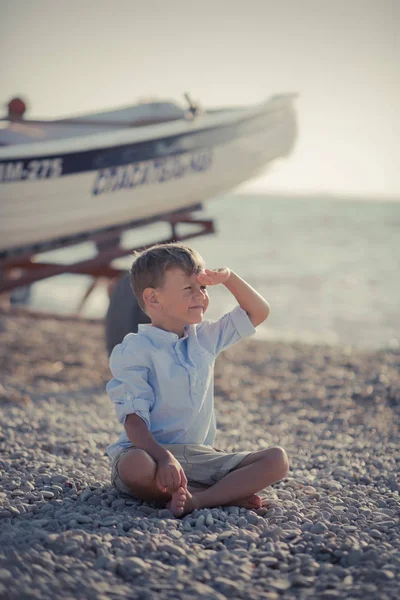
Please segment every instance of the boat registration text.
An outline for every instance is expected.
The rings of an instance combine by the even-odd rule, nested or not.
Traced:
[[[62,175],[63,169],[63,159],[59,157],[56,158],[36,160],[8,162],[0,163],[0,182],[13,182],[27,180],[39,180],[58,177]]]
[[[163,183],[175,179],[179,179],[191,174],[204,172],[210,168],[212,163],[212,149],[202,149],[193,152],[158,158],[112,167],[106,168],[99,170],[96,176],[92,191],[93,195],[98,195],[106,193],[112,193],[122,189],[129,189],[144,185]]]

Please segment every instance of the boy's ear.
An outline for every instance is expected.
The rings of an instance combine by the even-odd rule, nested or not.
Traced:
[[[150,308],[156,308],[157,305],[159,305],[158,298],[157,294],[155,289],[153,288],[147,287],[143,292],[143,303]]]

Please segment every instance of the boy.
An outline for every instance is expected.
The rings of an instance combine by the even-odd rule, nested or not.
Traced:
[[[216,355],[242,338],[253,334],[256,327],[269,316],[269,304],[248,284],[228,268],[213,270],[205,269],[205,263],[196,251],[182,244],[171,243],[151,247],[138,255],[131,269],[131,286],[140,306],[151,320],[151,324],[139,325],[137,334],[130,333],[114,349],[110,358],[110,368],[114,378],[107,384],[107,391],[114,404],[118,418],[125,430],[116,442],[108,446],[107,453],[112,459],[112,483],[119,491],[145,500],[164,502],[177,518],[195,509],[231,504],[254,509],[262,507],[262,498],[255,493],[286,476],[288,472],[288,459],[285,451],[279,446],[255,452],[226,453],[213,447],[216,431],[213,395],[213,369]],[[207,286],[223,284],[237,300],[238,306],[215,322],[203,320],[209,301]]]

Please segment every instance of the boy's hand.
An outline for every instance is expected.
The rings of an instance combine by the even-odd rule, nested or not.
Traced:
[[[226,282],[229,278],[231,274],[231,270],[226,267],[221,268],[213,270],[207,269],[197,275],[197,282],[203,285],[214,285]]]
[[[187,479],[183,470],[180,464],[172,454],[169,457],[158,462],[157,470],[155,479],[158,487],[163,492],[168,492],[172,493],[182,487],[186,490],[187,488]]]

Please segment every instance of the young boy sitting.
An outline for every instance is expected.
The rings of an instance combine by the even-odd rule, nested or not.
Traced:
[[[124,426],[124,431],[116,442],[109,445],[106,451],[112,460],[111,483],[123,493],[149,501],[165,502],[176,518],[197,508],[231,505],[255,509],[262,506],[262,498],[255,493],[286,476],[288,472],[288,459],[285,451],[278,446],[259,451],[227,453],[213,447],[216,434],[213,391],[213,372],[215,359],[221,351],[255,332],[255,328],[269,316],[270,308],[264,298],[229,268],[210,270],[196,251],[182,244],[171,243],[151,247],[138,255],[131,269],[131,285],[140,306],[151,319],[151,324],[139,324],[138,333],[127,334],[122,343],[115,347],[110,358],[110,368],[114,378],[107,384],[107,391],[115,406],[118,419]],[[209,301],[207,286],[223,284],[237,300],[238,306],[215,322],[203,320]]]

